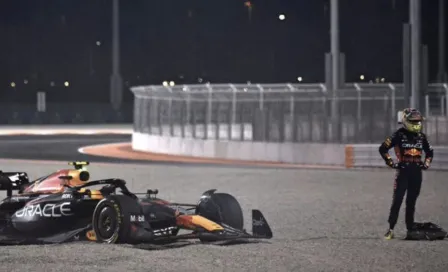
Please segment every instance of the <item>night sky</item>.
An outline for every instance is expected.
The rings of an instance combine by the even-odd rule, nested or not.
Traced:
[[[329,0],[252,0],[251,16],[244,0],[121,0],[121,70],[126,86],[146,84],[160,84],[164,81],[174,81],[178,84],[197,83],[199,78],[204,82],[219,83],[252,81],[262,83],[285,82],[296,82],[298,76],[302,77],[304,83],[324,81],[324,53],[330,51],[330,17]],[[35,95],[35,89],[63,88],[64,81],[70,82],[69,88],[81,93],[98,93],[98,99],[108,101],[108,89],[111,70],[111,24],[112,0],[0,0],[0,84],[3,98],[11,96],[11,82],[15,82],[17,90]],[[341,49],[346,55],[346,78],[348,82],[358,81],[362,73],[368,78],[383,77],[388,81],[402,82],[402,24],[408,20],[408,0],[340,0]],[[422,42],[428,45],[430,58],[430,79],[435,80],[437,75],[438,49],[437,32],[438,0],[422,0]],[[279,14],[285,14],[285,20],[279,20]]]

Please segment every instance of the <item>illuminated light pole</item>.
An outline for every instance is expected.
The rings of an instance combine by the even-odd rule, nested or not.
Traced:
[[[249,1],[247,1],[243,4],[247,7],[248,11],[249,22],[251,22],[252,16],[252,9],[253,7],[251,2]]]
[[[112,17],[112,73],[110,83],[110,101],[114,109],[117,110],[121,107],[123,92],[123,85],[122,78],[120,74],[120,50],[119,15],[119,0],[113,0]]]
[[[340,69],[339,60],[340,51],[339,32],[339,9],[338,0],[332,0],[331,3],[331,43],[332,65],[332,87],[335,92],[339,87],[339,67]]]
[[[438,36],[439,36],[439,51],[438,55],[439,60],[438,71],[438,78],[439,82],[446,82],[448,81],[445,64],[445,37],[446,39],[445,32],[445,1],[447,0],[439,0],[439,32]]]
[[[332,71],[331,75],[332,89],[332,96],[331,113],[333,120],[333,130],[337,127],[338,115],[338,111],[337,90],[339,89],[340,65],[340,61],[339,30],[339,5],[338,0],[331,0],[330,6],[331,12],[331,61]]]
[[[421,58],[421,49],[420,51],[421,45],[421,6],[420,0],[411,0],[410,3],[409,16],[410,20],[411,32],[411,101],[410,106],[414,108],[418,108],[420,103],[421,88],[420,84],[421,64],[420,62]]]

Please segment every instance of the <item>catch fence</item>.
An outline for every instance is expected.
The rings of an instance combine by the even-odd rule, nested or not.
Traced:
[[[378,143],[398,127],[397,120],[397,112],[408,106],[403,84],[351,84],[346,85],[335,93],[327,90],[324,84],[216,84],[168,86],[140,86],[131,88],[134,94],[134,131],[143,133],[176,137],[240,141],[281,142],[350,143]],[[432,84],[427,86],[421,110],[426,117],[424,128],[433,144],[448,144],[448,86],[444,84]]]

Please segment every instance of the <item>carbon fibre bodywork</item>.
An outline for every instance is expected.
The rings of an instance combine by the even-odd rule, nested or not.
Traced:
[[[266,239],[272,238],[272,232],[266,220],[260,211],[252,209],[252,235],[244,230],[241,207],[233,196],[223,193],[215,193],[214,189],[204,193],[196,204],[173,203],[156,197],[158,190],[149,190],[142,194],[129,192],[124,179],[108,179],[88,181],[88,171],[78,168],[77,172],[68,169],[59,171],[30,182],[25,172],[0,172],[0,190],[7,191],[7,197],[0,202],[0,244],[26,244],[59,243],[81,240],[108,243],[167,243],[184,239],[198,239],[205,242],[253,238]],[[179,234],[179,230],[186,230],[190,233]],[[44,187],[51,183],[53,188]],[[91,189],[98,185],[100,189]]]

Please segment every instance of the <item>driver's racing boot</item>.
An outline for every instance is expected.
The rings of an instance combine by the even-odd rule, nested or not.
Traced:
[[[423,230],[422,232],[423,225],[414,223],[413,225],[407,227],[407,233],[405,239],[408,240],[417,240],[422,239],[425,235]]]
[[[385,235],[386,236],[384,236],[386,240],[390,240],[394,238],[394,231],[392,229],[388,229],[388,230]]]

